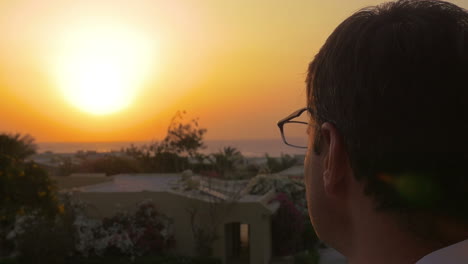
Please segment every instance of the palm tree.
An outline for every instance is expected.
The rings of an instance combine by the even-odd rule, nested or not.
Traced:
[[[214,164],[218,171],[220,171],[223,175],[227,172],[233,172],[236,170],[236,166],[240,164],[243,160],[243,156],[239,150],[234,147],[228,146],[223,148],[223,149],[216,153],[211,154],[213,164]]]

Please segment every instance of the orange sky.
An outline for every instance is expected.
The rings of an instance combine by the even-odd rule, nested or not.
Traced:
[[[0,131],[29,133],[39,141],[89,141],[150,140],[162,137],[172,115],[178,110],[187,110],[190,116],[199,117],[201,126],[208,129],[207,139],[249,139],[278,137],[276,121],[305,104],[304,81],[307,65],[327,37],[339,22],[361,7],[378,3],[381,1],[305,0],[284,1],[276,0],[175,0],[168,1],[142,0],[90,0],[86,1],[58,0],[1,0],[0,8]],[[146,37],[151,45],[151,65],[146,76],[138,86],[130,88],[137,90],[135,99],[128,107],[116,113],[98,116],[84,112],[67,101],[57,84],[57,77],[51,74],[52,62],[66,34],[80,29],[80,25],[88,24],[89,29],[102,23],[118,30],[120,26],[128,28]],[[468,0],[452,2],[468,9]]]

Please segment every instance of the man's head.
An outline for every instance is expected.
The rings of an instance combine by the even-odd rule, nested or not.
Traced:
[[[308,105],[313,115],[313,130],[306,165],[306,180],[308,191],[309,211],[319,234],[326,240],[330,236],[332,220],[345,219],[350,201],[342,201],[339,196],[353,192],[352,188],[362,186],[362,191],[372,202],[376,212],[390,212],[399,215],[431,215],[450,218],[465,224],[468,220],[468,13],[455,5],[439,1],[418,1],[402,0],[360,10],[340,24],[331,35],[309,66],[307,81],[308,95]],[[351,175],[356,183],[350,183],[344,175]],[[347,225],[345,220],[340,224]]]

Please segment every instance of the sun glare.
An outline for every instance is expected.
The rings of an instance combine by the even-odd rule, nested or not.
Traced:
[[[138,94],[151,68],[153,46],[151,41],[142,34],[128,27],[115,25],[103,26],[91,25],[81,27],[67,34],[61,45],[62,49],[58,51],[58,58],[55,73],[60,88],[65,98],[74,106],[85,112],[97,115],[102,115],[114,113],[124,109],[130,105]]]

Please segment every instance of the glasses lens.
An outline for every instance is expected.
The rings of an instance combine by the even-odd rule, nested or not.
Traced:
[[[301,123],[293,121],[285,123],[283,129],[286,142],[291,145],[301,147],[307,147],[308,143],[308,136],[307,132],[308,124],[306,123]]]

